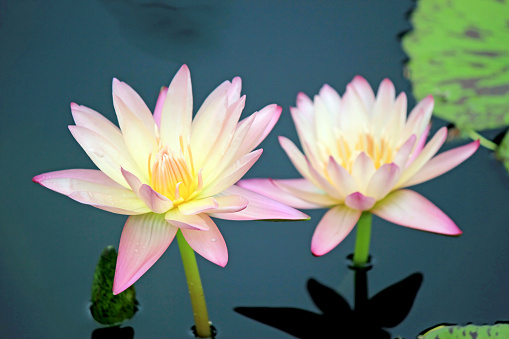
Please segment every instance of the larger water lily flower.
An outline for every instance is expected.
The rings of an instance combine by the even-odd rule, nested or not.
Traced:
[[[396,224],[425,231],[450,235],[458,235],[462,232],[447,215],[420,194],[405,188],[434,178],[450,170],[471,156],[479,146],[478,141],[435,155],[447,137],[447,128],[441,128],[426,144],[434,102],[431,96],[424,99],[413,109],[407,118],[407,99],[403,92],[395,99],[395,89],[391,81],[383,79],[376,96],[365,79],[357,75],[348,86],[342,99],[329,85],[324,85],[313,101],[301,92],[297,98],[297,107],[290,108],[304,154],[288,138],[280,137],[280,144],[303,178],[282,180],[260,179],[249,179],[240,181],[239,186],[253,190],[296,208],[330,208],[319,223],[312,238],[311,249],[314,254],[319,256],[327,253],[339,244],[353,229],[363,212],[369,212]]]
[[[111,212],[129,215],[121,236],[113,290],[116,295],[129,287],[155,263],[169,246],[179,229],[187,242],[196,252],[217,265],[225,266],[228,259],[227,245],[211,217],[234,220],[275,219],[308,219],[305,214],[261,195],[234,185],[260,157],[262,150],[254,150],[273,128],[282,111],[278,105],[269,105],[239,122],[239,118],[244,107],[245,96],[240,97],[241,81],[238,77],[223,83],[212,92],[192,119],[193,102],[189,69],[184,64],[176,75],[168,88],[161,91],[153,115],[138,94],[129,85],[113,79],[113,101],[120,129],[94,110],[72,103],[71,108],[76,125],[69,127],[74,137],[100,170],[76,169],[44,173],[33,178],[35,182],[80,202]]]

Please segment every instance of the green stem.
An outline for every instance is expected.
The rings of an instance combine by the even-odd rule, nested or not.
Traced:
[[[480,140],[480,145],[492,151],[495,151],[498,146],[497,144],[486,138],[481,135],[473,130],[468,130],[470,131],[467,131],[469,137],[474,140]]]
[[[181,255],[186,277],[191,300],[195,323],[197,336],[204,338],[208,338],[212,336],[211,329],[206,306],[204,294],[198,268],[194,251],[189,245],[183,236],[180,230],[177,231],[177,239]]]
[[[369,254],[372,215],[368,212],[363,212],[357,224],[357,230],[353,261],[354,266],[363,267],[368,262]]]

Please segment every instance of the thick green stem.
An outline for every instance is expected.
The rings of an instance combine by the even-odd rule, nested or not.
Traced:
[[[353,260],[353,264],[358,267],[363,267],[367,264],[369,256],[369,252],[371,231],[371,223],[372,217],[371,213],[367,212],[363,212],[357,224],[357,230],[355,246]]]
[[[480,140],[480,145],[492,151],[494,151],[497,149],[498,145],[490,140],[484,137],[478,133],[473,130],[468,130],[470,131],[467,131],[469,137],[474,140]]]
[[[177,233],[177,239],[181,255],[187,281],[195,322],[197,337],[208,338],[212,336],[204,294],[200,277],[194,251],[189,245],[183,236],[180,230]]]

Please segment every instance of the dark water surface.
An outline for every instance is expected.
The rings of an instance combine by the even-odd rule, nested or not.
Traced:
[[[285,109],[277,126],[261,145],[265,152],[246,177],[297,178],[297,173],[276,141],[279,134],[297,140],[289,110],[300,90],[312,96],[327,82],[341,93],[356,73],[364,76],[375,88],[385,76],[394,81],[397,91],[410,93],[410,83],[403,77],[402,64],[405,57],[396,35],[410,27],[405,14],[413,5],[413,1],[238,1],[227,3],[216,1],[111,0],[95,1],[6,1],[0,1],[0,77],[1,145],[0,310],[0,338],[89,338],[97,327],[88,312],[92,275],[101,250],[109,244],[117,246],[126,217],[84,206],[30,182],[35,174],[69,168],[95,168],[66,128],[72,121],[69,104],[75,102],[91,107],[116,122],[111,97],[111,81],[114,76],[133,86],[153,109],[160,86],[167,85],[183,62],[190,66],[196,109],[211,90],[225,80],[241,75],[247,102],[244,116],[274,101]],[[480,149],[471,159],[448,174],[414,188],[444,210],[465,233],[457,239],[411,230],[374,218],[372,238],[373,269],[368,272],[369,297],[419,271],[423,282],[406,320],[389,331],[392,337],[412,338],[422,330],[440,322],[484,324],[509,319],[508,254],[509,176],[488,150]],[[311,235],[324,210],[311,210],[312,221],[282,223],[217,221],[229,249],[230,259],[225,269],[198,258],[211,319],[219,330],[219,338],[288,338],[292,336],[234,312],[237,307],[292,307],[320,314],[307,289],[308,280],[314,278],[311,288],[326,285],[339,293],[338,310],[353,306],[354,273],[347,268],[345,258],[354,248],[353,234],[330,253],[316,259],[310,252]],[[135,338],[186,338],[193,319],[183,270],[176,242],[136,285],[141,310],[125,325],[133,328]],[[346,324],[340,313],[328,318],[336,337],[347,337],[352,325],[372,326],[372,317]],[[433,131],[446,122],[434,120]]]

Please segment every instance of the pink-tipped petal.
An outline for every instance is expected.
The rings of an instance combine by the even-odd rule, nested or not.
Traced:
[[[101,114],[87,107],[72,103],[71,104],[71,110],[76,126],[84,127],[98,134],[106,139],[123,153],[127,154],[128,150],[121,132],[120,129]]]
[[[189,229],[203,231],[207,231],[210,229],[211,221],[206,214],[183,215],[178,208],[174,208],[165,214],[165,219],[170,223],[176,227],[183,229]]]
[[[480,144],[479,140],[477,140],[465,145],[442,153],[436,156],[429,161],[412,177],[403,185],[406,187],[414,185],[430,180],[447,172],[460,164],[471,156],[478,148]]]
[[[211,216],[228,220],[308,220],[309,216],[293,208],[262,195],[241,187],[234,185],[222,192],[219,196],[238,195],[246,198],[249,202],[246,208],[238,212],[232,213],[210,213]]]
[[[218,203],[218,207],[214,209],[207,211],[207,214],[212,213],[232,213],[240,211],[246,208],[249,203],[247,199],[241,196],[237,195],[229,195],[227,196],[218,196],[214,197],[215,201]]]
[[[400,188],[424,166],[438,151],[445,141],[447,137],[447,128],[445,127],[440,128],[433,137],[426,145],[420,154],[416,158],[405,170],[400,177],[395,187],[396,188]]]
[[[113,293],[118,294],[125,290],[140,278],[161,256],[166,250],[172,241],[176,233],[177,228],[167,223],[162,215],[151,213],[142,215],[129,217],[122,232],[119,248],[113,287]]]
[[[374,205],[376,201],[376,199],[372,197],[366,196],[359,192],[355,192],[347,196],[345,200],[345,205],[350,208],[356,210],[363,211],[371,209]]]
[[[163,141],[172,149],[179,149],[180,145],[180,138],[187,142],[190,134],[192,117],[193,100],[192,91],[191,79],[189,70],[187,66],[183,65],[179,70],[171,82],[169,86],[161,115],[160,134]]]
[[[62,194],[68,195],[76,191],[83,191],[98,187],[105,186],[103,189],[111,188],[124,189],[124,188],[99,170],[83,169],[71,169],[67,170],[63,170],[45,173],[36,176],[31,180],[45,187]]]
[[[362,212],[357,210],[353,210],[343,205],[339,205],[330,209],[324,216],[319,223],[314,232],[311,243],[311,250],[314,255],[319,256],[326,254],[338,245],[352,230],[359,219]]]
[[[66,195],[76,201],[118,214],[133,215],[151,212],[146,206],[130,189],[126,189],[98,170],[94,170],[77,169],[75,170],[65,170],[41,174],[33,178],[33,181],[59,193]]]
[[[322,191],[317,188],[306,179],[283,179],[279,180],[267,179],[243,179],[236,184],[238,186],[263,195],[287,205],[296,208],[311,209],[324,207],[333,205],[335,201],[331,199]]]
[[[395,98],[395,89],[393,83],[388,79],[384,79],[380,85],[376,96],[376,100],[373,107],[373,124],[376,126],[384,126],[388,121],[393,110],[392,109]]]
[[[370,111],[372,108],[375,101],[375,96],[373,91],[366,79],[361,76],[357,75],[353,79],[351,83],[354,89],[362,100],[366,110]]]
[[[448,235],[460,235],[462,232],[448,216],[432,203],[421,195],[413,191],[404,189],[393,192],[384,199],[376,204],[371,212],[380,217],[396,224],[424,231]]]
[[[375,173],[372,177],[367,187],[366,194],[376,200],[379,200],[385,197],[392,189],[396,183],[399,178],[401,172],[398,166],[393,163],[382,165]]]
[[[168,89],[168,87],[164,86],[163,86],[160,91],[156,104],[154,111],[153,117],[155,122],[158,127],[159,129],[160,127],[160,123],[163,106],[165,101]]]
[[[196,199],[183,203],[178,206],[179,211],[184,215],[193,215],[209,211],[215,209],[219,207],[219,203],[212,197],[201,199]]]
[[[209,225],[209,231],[202,231],[187,229],[180,229],[185,239],[191,247],[195,251],[206,259],[222,267],[226,266],[228,259],[228,254],[226,244],[222,235],[213,221],[207,215],[203,215],[203,218],[206,218]]]
[[[104,138],[95,132],[86,128],[78,126],[69,126],[69,129],[76,140],[98,168],[112,179],[121,185],[127,188],[129,187],[122,175],[120,169],[121,167],[140,177],[144,176],[133,159],[130,154],[124,154],[121,150]]]
[[[143,124],[146,129],[150,131],[154,131],[154,120],[152,114],[147,106],[143,100],[134,89],[132,89],[129,85],[114,78],[113,81],[113,94],[121,99],[126,105],[129,109]]]

